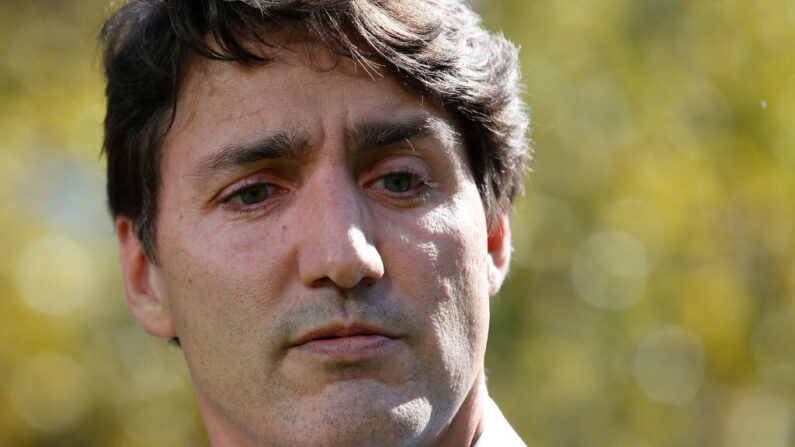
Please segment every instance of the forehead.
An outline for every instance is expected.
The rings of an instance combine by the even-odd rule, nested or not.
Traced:
[[[355,119],[358,115],[389,114],[408,105],[439,113],[441,109],[419,95],[381,67],[380,73],[365,64],[334,55],[320,45],[282,48],[270,55],[274,60],[260,65],[248,66],[237,63],[212,60],[196,56],[188,65],[187,73],[178,99],[175,120],[169,135],[178,135],[187,127],[194,128],[211,124],[222,126],[230,123],[238,127],[250,124],[261,127],[276,126],[281,128],[311,122],[318,124],[324,119],[340,118]]]

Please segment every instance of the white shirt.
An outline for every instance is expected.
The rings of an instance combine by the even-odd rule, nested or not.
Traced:
[[[483,430],[474,447],[527,447],[525,443],[521,440],[505,418],[495,402],[487,395],[484,409]]]

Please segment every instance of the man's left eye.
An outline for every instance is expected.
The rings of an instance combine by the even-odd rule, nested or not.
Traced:
[[[409,191],[412,189],[417,187],[423,181],[420,177],[414,174],[408,173],[391,173],[382,177],[383,187],[388,191],[394,193],[401,193]]]

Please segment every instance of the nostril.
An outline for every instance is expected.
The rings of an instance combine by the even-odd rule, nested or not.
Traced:
[[[372,275],[365,272],[364,275],[360,281],[360,283],[365,285],[367,286],[371,286],[373,285],[381,278],[382,274]]]

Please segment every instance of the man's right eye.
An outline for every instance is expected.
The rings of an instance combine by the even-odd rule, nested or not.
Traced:
[[[383,185],[386,190],[393,193],[403,193],[410,190],[415,187],[420,183],[418,176],[410,173],[392,173],[383,177]]]
[[[227,202],[233,204],[246,206],[255,205],[264,201],[267,200],[270,194],[270,190],[274,185],[262,184],[257,184],[245,188],[230,196]]]

